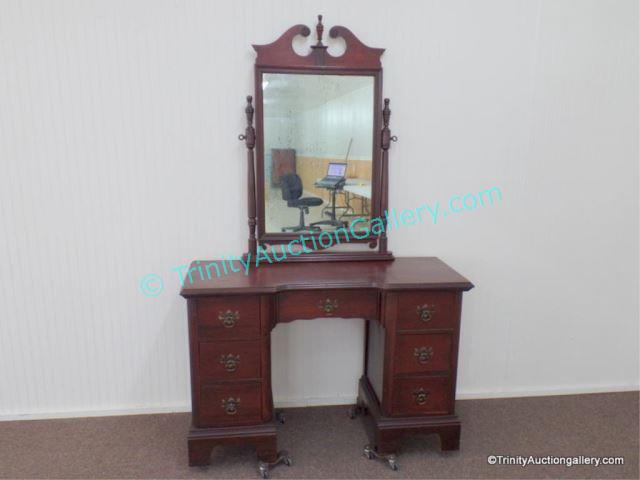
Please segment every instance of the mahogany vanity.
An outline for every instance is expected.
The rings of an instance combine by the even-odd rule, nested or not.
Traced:
[[[188,303],[192,398],[192,427],[188,436],[189,465],[208,465],[213,447],[223,443],[256,445],[260,474],[266,479],[270,467],[280,463],[291,464],[290,457],[277,449],[277,422],[272,398],[270,333],[277,323],[331,317],[367,319],[364,342],[364,372],[359,382],[357,404],[351,409],[352,417],[361,412],[370,426],[371,442],[363,451],[368,458],[383,458],[394,471],[398,468],[396,453],[401,437],[421,433],[439,434],[442,450],[458,450],[461,425],[455,414],[456,377],[461,314],[462,294],[474,286],[436,257],[396,258],[387,250],[386,231],[354,230],[346,206],[342,206],[343,233],[334,227],[331,232],[364,247],[364,251],[334,251],[330,249],[302,254],[294,249],[325,230],[305,225],[303,241],[298,233],[279,233],[290,215],[271,179],[267,150],[269,146],[276,152],[286,148],[296,153],[292,167],[303,180],[303,191],[317,194],[313,184],[304,180],[312,167],[334,161],[335,153],[310,149],[303,141],[284,142],[281,138],[292,138],[291,132],[278,136],[269,131],[271,119],[263,102],[269,83],[314,98],[299,102],[294,95],[282,94],[287,110],[336,107],[336,99],[353,98],[353,108],[371,112],[371,128],[353,127],[348,149],[355,145],[358,159],[344,158],[354,173],[350,176],[360,182],[351,190],[370,197],[371,217],[358,224],[372,227],[377,217],[384,224],[388,193],[388,153],[390,141],[388,99],[382,106],[380,56],[384,50],[366,47],[346,27],[332,27],[330,38],[343,37],[347,49],[341,57],[331,57],[322,41],[323,28],[320,17],[316,30],[318,40],[308,56],[298,56],[290,45],[296,36],[308,37],[310,30],[301,24],[293,27],[272,44],[254,47],[258,54],[256,62],[257,134],[253,127],[253,104],[250,96],[246,108],[247,129],[241,137],[247,145],[249,233],[248,250],[244,258],[251,262],[264,249],[287,245],[292,255],[285,261],[251,267],[247,273],[211,274],[215,269],[203,270],[211,261],[195,261],[180,293]],[[307,75],[316,90],[303,90],[307,87],[289,76]],[[361,141],[353,132],[372,131],[372,141]],[[360,77],[343,86],[338,75]],[[323,101],[322,94],[339,91],[339,96]],[[283,222],[270,230],[268,221],[277,222],[280,214]],[[306,211],[300,206],[301,221]],[[258,152],[254,163],[254,146]]]

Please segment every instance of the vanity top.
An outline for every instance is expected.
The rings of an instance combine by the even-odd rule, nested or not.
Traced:
[[[474,287],[472,283],[436,257],[401,257],[391,261],[312,262],[298,262],[270,264],[261,263],[256,269],[252,264],[245,275],[245,266],[235,259],[232,264],[228,260],[202,260],[192,262],[190,266],[191,278],[187,275],[180,293],[184,297],[222,294],[271,293],[289,290],[371,288],[386,290],[445,289],[467,291]]]

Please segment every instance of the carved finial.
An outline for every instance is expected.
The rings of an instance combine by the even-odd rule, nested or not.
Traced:
[[[383,117],[384,127],[388,129],[391,110],[390,112],[389,106],[390,100],[387,98],[384,99]]]
[[[389,123],[391,112],[389,108],[389,99],[385,97],[384,102],[384,107],[382,112],[383,120],[383,127],[381,133],[381,146],[384,151],[388,150],[390,145],[391,137],[389,126]]]
[[[318,22],[316,26],[317,38],[317,46],[323,46],[322,39],[324,28],[322,21],[323,16],[322,15],[318,15]]]
[[[245,108],[245,112],[246,116],[247,124],[244,135],[240,134],[238,138],[245,141],[248,149],[252,150],[255,145],[255,131],[253,127],[254,108],[252,104],[253,97],[249,94],[246,98],[247,104]]]
[[[252,125],[254,110],[252,103],[252,97],[253,96],[249,95],[246,97],[247,105],[245,111],[248,125]]]

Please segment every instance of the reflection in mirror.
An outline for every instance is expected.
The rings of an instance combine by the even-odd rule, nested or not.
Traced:
[[[264,135],[265,227],[267,233],[333,230],[345,226],[357,231],[367,227],[371,215],[374,78],[369,76],[264,73],[262,78]]]

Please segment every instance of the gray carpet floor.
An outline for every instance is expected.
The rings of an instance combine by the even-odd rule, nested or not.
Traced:
[[[639,392],[509,399],[457,401],[456,407],[463,424],[460,452],[439,453],[439,440],[434,436],[416,437],[403,443],[398,457],[400,470],[395,473],[379,461],[365,459],[361,449],[367,442],[363,419],[348,420],[345,407],[324,407],[286,410],[286,421],[279,432],[279,447],[288,449],[294,461],[291,467],[279,466],[272,471],[271,478],[602,478],[639,478]],[[219,447],[214,449],[211,467],[188,468],[185,436],[189,427],[190,414],[163,414],[112,417],[0,422],[0,478],[257,478],[255,453],[251,447]],[[487,459],[489,455],[558,456],[609,456],[624,457],[624,466],[512,466],[489,465]]]

